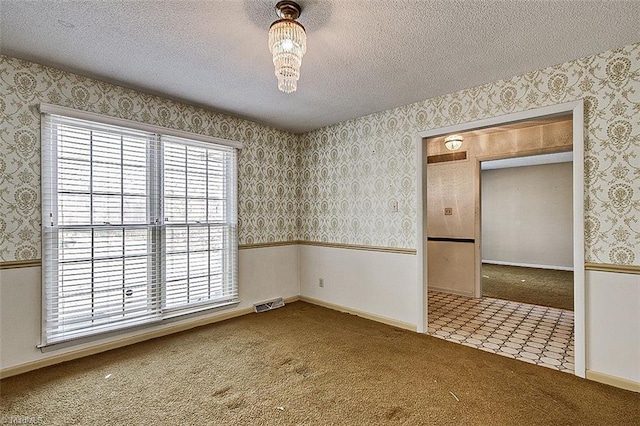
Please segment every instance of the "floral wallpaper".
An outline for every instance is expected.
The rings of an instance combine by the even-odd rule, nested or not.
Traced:
[[[610,51],[413,104],[340,123],[301,135],[297,135],[36,64],[0,55],[0,261],[39,259],[40,255],[40,134],[39,102],[45,102],[243,142],[245,146],[239,157],[239,240],[242,245],[299,240],[414,249],[416,230],[416,181],[414,136],[421,131],[581,99],[585,102],[585,241],[587,262],[640,265],[640,69],[640,42]]]
[[[38,106],[43,102],[243,142],[245,147],[240,151],[238,162],[239,185],[238,208],[240,245],[297,240],[297,226],[298,136],[244,120],[220,114],[29,62],[0,55],[0,262],[5,261],[39,259],[41,242],[40,183],[40,116]]]
[[[585,253],[587,262],[640,265],[640,43],[621,48],[417,103],[344,122],[302,135],[300,202],[300,239],[305,240],[409,248],[415,248],[416,224],[416,164],[413,138],[417,132],[580,99],[585,99]],[[390,203],[398,202],[398,212],[393,212]]]

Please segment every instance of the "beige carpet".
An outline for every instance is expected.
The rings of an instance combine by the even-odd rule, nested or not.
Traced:
[[[640,418],[640,395],[486,352],[303,303],[298,302],[267,313],[254,314],[17,376],[0,381],[2,419],[12,416],[34,416],[44,424],[105,425],[331,425],[373,425],[378,424],[433,425],[634,425]]]
[[[482,264],[482,296],[512,301],[573,311],[574,307],[573,294],[573,271],[567,271],[533,268],[487,264]]]

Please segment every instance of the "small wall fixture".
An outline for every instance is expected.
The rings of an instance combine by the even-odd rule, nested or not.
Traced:
[[[459,135],[455,134],[453,135],[447,136],[444,140],[444,144],[447,149],[451,151],[453,151],[459,149],[462,145],[462,143],[464,139],[462,135]]]
[[[300,16],[301,8],[297,3],[293,1],[283,0],[278,2],[275,7],[276,12],[280,19],[272,23],[269,30],[269,48],[272,55],[275,68],[275,74],[278,80],[278,87],[282,92],[289,93],[295,92],[297,88],[297,82],[299,78],[302,59],[306,51],[306,33],[304,27],[295,20]]]

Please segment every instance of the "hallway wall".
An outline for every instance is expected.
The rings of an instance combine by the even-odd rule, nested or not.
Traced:
[[[573,171],[571,162],[489,170],[481,171],[481,219],[482,223],[481,238],[483,262],[509,264],[523,266],[573,269],[573,181]]]

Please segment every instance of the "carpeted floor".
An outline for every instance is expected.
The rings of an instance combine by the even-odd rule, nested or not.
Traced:
[[[297,302],[270,312],[250,315],[32,372],[0,381],[2,420],[31,417],[45,424],[110,425],[234,425],[372,425],[376,424],[435,425],[633,425],[640,419],[640,395],[439,339],[403,330],[301,302]]]
[[[573,311],[573,271],[567,271],[509,266],[482,263],[482,296],[512,301]]]

